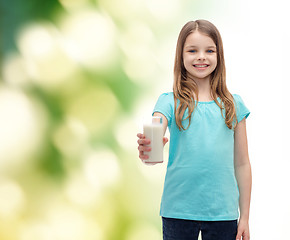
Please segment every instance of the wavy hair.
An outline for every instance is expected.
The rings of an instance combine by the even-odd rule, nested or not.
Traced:
[[[183,50],[186,39],[193,32],[197,31],[211,38],[217,47],[217,65],[215,69],[211,74],[210,83],[212,97],[221,110],[222,115],[228,128],[231,129],[235,128],[237,124],[237,119],[233,96],[232,95],[227,88],[226,83],[226,74],[224,57],[222,39],[218,30],[213,24],[206,20],[197,20],[195,21],[190,21],[184,25],[180,32],[177,43],[174,67],[174,80],[173,89],[175,106],[174,110],[176,123],[180,131],[188,129],[191,123],[191,116],[197,105],[198,99],[198,86],[194,80],[187,76],[187,72],[184,65],[183,58]],[[186,128],[183,126],[182,121],[188,119],[189,119],[189,123]],[[183,117],[187,108],[188,110],[188,115],[184,120]],[[217,100],[218,96],[221,100],[221,103]],[[196,103],[194,96],[197,96]],[[177,105],[178,99],[180,102],[178,106]]]

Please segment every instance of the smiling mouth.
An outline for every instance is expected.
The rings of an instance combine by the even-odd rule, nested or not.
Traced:
[[[204,68],[210,66],[206,64],[202,64],[204,65],[192,65],[195,67],[200,68]]]

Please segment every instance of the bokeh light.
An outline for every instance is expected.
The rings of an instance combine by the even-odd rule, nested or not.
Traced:
[[[7,179],[1,179],[0,182],[0,197],[1,195],[0,202],[0,214],[2,218],[10,218],[8,219],[14,218],[21,214],[25,206],[25,201],[26,201],[24,193],[20,186],[17,183]]]
[[[69,42],[70,46],[69,48],[71,55],[75,57],[78,62],[91,69],[91,70],[100,71],[108,70],[109,67],[115,59],[117,50],[115,45],[116,33],[115,27],[113,22],[108,15],[103,14],[98,11],[91,9],[83,10],[63,18],[62,22],[59,24],[65,39]]]
[[[27,165],[30,157],[34,154],[41,145],[45,127],[45,122],[46,120],[44,115],[39,115],[41,112],[36,103],[21,91],[2,86],[0,89],[0,112],[1,116],[0,121],[0,170],[2,174],[6,172],[18,170],[22,166]]]
[[[30,78],[38,84],[46,88],[58,86],[61,82],[66,80],[73,75],[75,68],[74,62],[65,51],[65,49],[62,45],[64,44],[58,31],[51,23],[44,22],[46,23],[35,23],[23,28],[18,37],[18,44],[20,52],[25,60],[27,71]]]

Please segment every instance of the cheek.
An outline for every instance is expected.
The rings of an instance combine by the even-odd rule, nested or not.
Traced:
[[[216,68],[217,64],[217,57],[215,57],[211,59],[211,61]]]
[[[186,55],[183,59],[184,65],[187,64],[191,64],[193,60],[193,57],[191,56]]]
[[[187,71],[192,67],[192,61],[191,61],[187,59],[185,60],[184,61],[184,66]]]
[[[217,62],[212,66],[212,70],[211,74],[214,74],[215,70],[216,72],[217,66]]]
[[[187,66],[189,61],[188,62],[188,58],[183,58],[183,65],[186,66]]]

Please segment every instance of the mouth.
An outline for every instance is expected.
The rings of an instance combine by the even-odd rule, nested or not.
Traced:
[[[196,68],[203,69],[208,67],[210,65],[204,64],[194,64],[196,65],[192,65]]]

